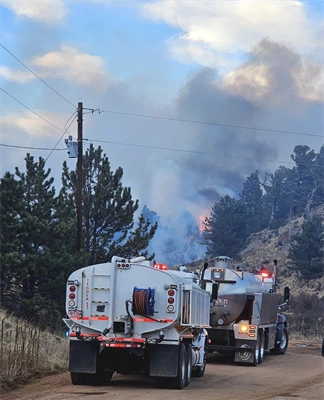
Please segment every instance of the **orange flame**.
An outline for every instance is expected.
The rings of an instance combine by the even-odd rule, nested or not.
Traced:
[[[205,218],[203,215],[199,216],[198,227],[198,228],[200,232],[201,235],[203,233],[205,228],[204,225]]]

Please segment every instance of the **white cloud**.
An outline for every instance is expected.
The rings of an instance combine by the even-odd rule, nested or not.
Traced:
[[[14,81],[20,83],[24,83],[29,81],[33,79],[34,77],[31,73],[27,72],[17,71],[19,70],[14,70],[4,66],[0,66],[0,76],[5,79],[9,81]]]
[[[169,25],[179,29],[179,33],[168,41],[171,54],[184,62],[193,62],[204,65],[214,66],[219,59],[219,53],[223,53],[221,58],[228,57],[227,63],[232,61],[233,55],[239,52],[246,52],[263,38],[268,37],[275,41],[288,43],[299,49],[312,49],[323,46],[321,38],[316,34],[320,29],[322,21],[310,20],[307,15],[307,4],[300,1],[250,1],[242,0],[185,2],[173,0],[161,0],[146,3],[141,8],[144,15],[155,21],[162,21]]]
[[[62,45],[60,50],[47,53],[41,56],[36,57],[32,60],[32,64],[40,68],[44,76],[57,77],[72,81],[81,85],[88,86],[98,89],[102,91],[107,85],[109,77],[104,70],[104,62],[99,56],[95,56],[84,53],[80,53],[76,48]]]
[[[27,64],[37,67],[37,70],[33,69],[40,78],[60,78],[83,86],[87,86],[98,91],[103,92],[106,88],[110,79],[108,75],[105,73],[103,60],[98,56],[88,54],[79,52],[77,48],[62,45],[60,50],[47,53],[33,58]],[[21,83],[30,81],[31,79],[35,79],[35,76],[29,72],[22,72],[4,66],[0,68],[0,76],[7,80]]]
[[[67,9],[65,5],[63,0],[30,1],[28,0],[21,1],[17,0],[2,0],[2,5],[7,8],[14,12],[16,15],[39,21],[40,22],[53,25],[60,23],[66,18],[67,14]]]
[[[32,136],[40,138],[60,138],[60,131],[53,127],[47,122],[41,118],[27,110],[19,114],[13,113],[3,116],[2,115],[1,122],[2,134],[9,138],[13,129],[18,129],[18,131],[27,133]],[[64,125],[70,116],[57,113],[47,112],[43,110],[36,110],[35,112],[48,121],[52,123],[59,128],[63,130]],[[19,136],[18,132],[16,136]],[[8,132],[8,135],[5,133]]]

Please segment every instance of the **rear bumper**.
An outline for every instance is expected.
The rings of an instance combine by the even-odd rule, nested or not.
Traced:
[[[216,351],[222,353],[227,353],[241,351],[243,350],[242,347],[236,346],[226,346],[212,345],[208,345],[208,352],[214,352]],[[245,353],[246,352],[250,352],[254,351],[253,348],[244,348]],[[250,342],[255,342],[253,341],[252,341]]]

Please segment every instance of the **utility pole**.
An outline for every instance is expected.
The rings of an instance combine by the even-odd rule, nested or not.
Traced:
[[[77,121],[78,131],[78,147],[77,170],[77,251],[81,251],[82,247],[82,193],[83,179],[82,174],[83,164],[82,166],[83,158],[83,103],[79,101],[78,106],[78,117]]]

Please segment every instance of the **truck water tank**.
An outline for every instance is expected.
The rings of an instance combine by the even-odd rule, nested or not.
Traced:
[[[223,263],[221,263],[215,263],[216,267],[214,268],[208,268],[205,272],[204,277],[207,281],[206,285],[206,289],[212,292],[212,287],[213,283],[218,282],[218,294],[216,300],[212,300],[210,312],[210,325],[213,326],[227,325],[235,321],[241,314],[245,310],[248,314],[249,306],[253,301],[255,293],[269,293],[272,287],[272,282],[268,280],[268,282],[264,282],[260,276],[243,271],[236,271],[233,269],[220,267]],[[245,319],[249,319],[249,315],[247,315]]]

